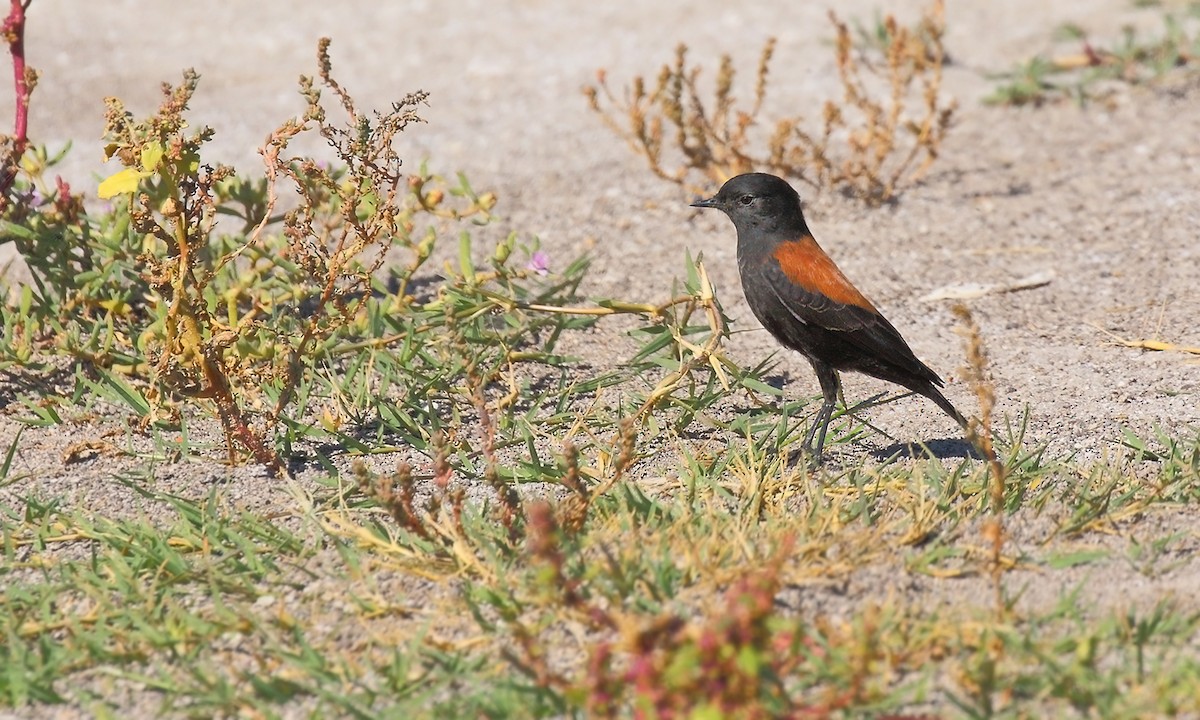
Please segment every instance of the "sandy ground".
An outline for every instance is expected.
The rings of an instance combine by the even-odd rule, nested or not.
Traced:
[[[101,161],[102,97],[117,94],[139,115],[157,106],[159,82],[176,80],[191,65],[203,76],[191,117],[218,130],[209,158],[255,173],[257,148],[270,129],[302,109],[295,78],[313,72],[316,38],[331,35],[335,72],[364,107],[381,107],[417,88],[432,93],[425,124],[405,135],[402,154],[414,164],[427,157],[436,172],[465,171],[475,187],[498,193],[500,221],[479,232],[481,244],[512,229],[539,237],[556,264],[587,251],[594,261],[583,292],[592,296],[660,300],[683,269],[684,249],[702,253],[732,317],[741,329],[755,324],[737,288],[733,228],[719,214],[694,211],[678,188],[655,179],[587,107],[579,89],[603,66],[616,86],[636,74],[654,74],[680,40],[692,46],[692,59],[711,68],[723,51],[749,69],[768,34],[779,37],[771,91],[775,106],[791,113],[816,108],[837,90],[825,3],[576,3],[569,6],[544,0],[299,3],[268,0],[259,3],[36,0],[29,12],[28,60],[43,73],[33,103],[31,133],[38,142],[75,145],[61,173],[77,188],[91,187],[107,172]],[[1200,194],[1200,87],[1184,84],[1120,90],[1109,102],[1081,108],[1068,103],[1035,110],[986,107],[981,101],[995,83],[985,76],[1049,48],[1052,30],[1065,20],[1081,24],[1097,38],[1112,38],[1125,23],[1158,30],[1161,11],[1133,9],[1127,0],[1015,1],[962,0],[950,3],[946,87],[961,103],[957,124],[926,182],[908,191],[897,205],[873,211],[833,193],[806,196],[809,224],[824,247],[900,329],[920,357],[951,380],[947,395],[964,410],[976,405],[958,377],[963,355],[948,302],[918,299],[942,287],[973,282],[1008,282],[1037,272],[1054,274],[1045,287],[970,300],[992,356],[1002,412],[1014,418],[1029,406],[1032,440],[1093,458],[1114,450],[1123,427],[1145,435],[1158,425],[1177,431],[1200,424],[1200,369],[1194,356],[1117,347],[1111,335],[1200,347]],[[97,506],[118,505],[109,467],[63,468],[57,452],[87,427],[27,432],[13,470],[34,473],[18,492],[49,491]],[[194,488],[231,476],[247,507],[288,501],[249,469],[190,462],[168,472],[167,487]],[[929,404],[912,398],[871,412],[874,422],[901,440],[953,438],[954,425]],[[737,333],[730,351],[749,364],[777,349],[767,333]],[[784,360],[788,393],[815,395],[818,387],[805,361],[792,355]],[[869,19],[878,2],[851,0],[836,4],[842,16]],[[846,396],[863,399],[886,386],[850,376]],[[921,2],[893,3],[901,18],[916,18]],[[11,117],[11,97],[3,94],[0,117]],[[10,419],[0,417],[0,436],[16,430]],[[592,361],[605,361],[605,345],[598,342]]]

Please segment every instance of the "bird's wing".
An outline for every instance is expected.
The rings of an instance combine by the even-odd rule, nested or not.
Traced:
[[[859,348],[869,357],[939,383],[940,379],[917,358],[894,326],[845,277],[832,261],[810,239],[811,247],[794,247],[801,243],[784,243],[773,255],[763,259],[759,267],[761,281],[782,307],[797,321],[837,333],[846,342]]]
[[[759,269],[774,294],[800,321],[820,326],[830,330],[851,331],[886,322],[870,301],[849,281],[832,260],[808,234],[796,240],[778,243],[770,254],[760,258]]]
[[[878,311],[863,298],[861,303],[847,302],[845,297],[835,300],[836,296],[819,287],[801,285],[788,276],[777,262],[768,259],[760,268],[760,277],[770,292],[793,318],[799,322],[833,331],[852,332],[878,326],[885,327],[893,333],[898,334]]]

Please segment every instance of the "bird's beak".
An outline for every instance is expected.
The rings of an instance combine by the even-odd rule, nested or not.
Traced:
[[[707,199],[699,200],[690,204],[690,206],[700,208],[717,208],[717,202],[715,201],[715,197]]]

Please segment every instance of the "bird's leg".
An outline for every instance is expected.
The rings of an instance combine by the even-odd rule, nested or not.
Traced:
[[[818,378],[823,393],[824,401],[817,415],[804,440],[804,447],[812,456],[815,463],[820,463],[828,427],[840,392],[840,383],[837,372],[831,366],[815,361],[811,361]],[[812,443],[815,434],[817,438],[817,443],[815,449]]]

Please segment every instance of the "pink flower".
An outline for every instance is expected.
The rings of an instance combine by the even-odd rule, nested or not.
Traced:
[[[548,254],[540,250],[534,252],[525,268],[543,276],[549,274],[549,267],[550,259]]]

